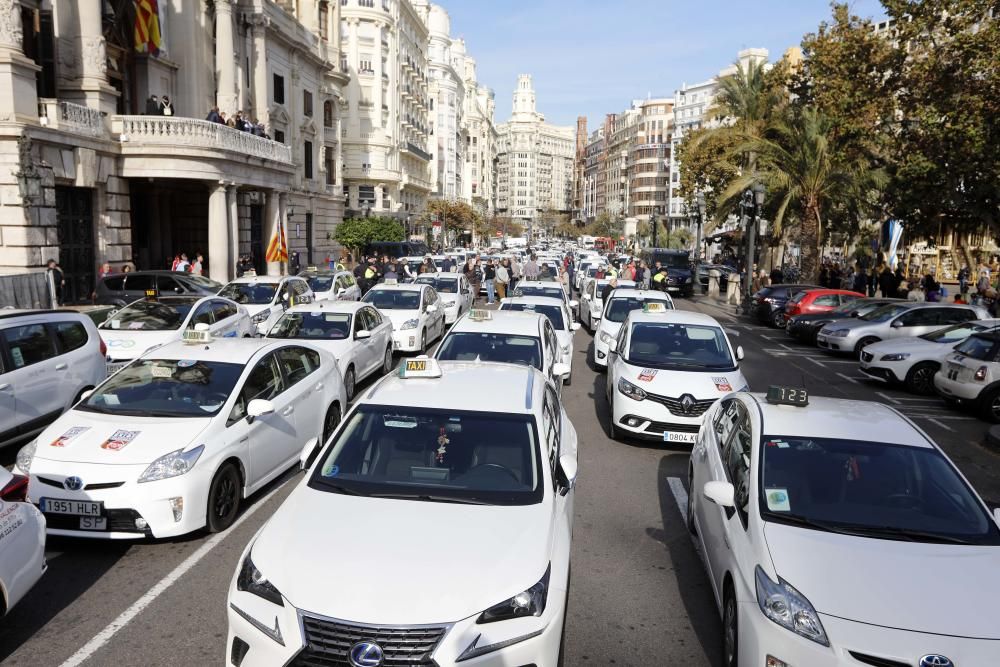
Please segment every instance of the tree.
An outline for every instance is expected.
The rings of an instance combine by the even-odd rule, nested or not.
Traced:
[[[368,244],[378,242],[399,242],[404,239],[405,231],[402,224],[393,218],[383,217],[373,218],[350,218],[337,225],[331,235],[341,246],[351,249],[357,256]]]
[[[467,229],[474,230],[481,217],[479,213],[469,204],[463,201],[442,199],[429,200],[425,211],[419,219],[425,224],[430,224],[436,221],[442,222],[442,228],[447,238],[452,238],[457,234],[463,233]]]
[[[681,166],[679,194],[691,202],[698,191],[720,193],[725,191],[733,180],[739,176],[740,169],[736,161],[736,149],[741,143],[733,133],[720,133],[706,127],[688,131],[678,148],[678,157]],[[706,214],[709,220],[716,217],[716,197],[706,197]]]

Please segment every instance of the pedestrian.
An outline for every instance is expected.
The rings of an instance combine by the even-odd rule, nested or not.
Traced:
[[[57,307],[63,305],[63,299],[65,283],[65,278],[62,270],[55,259],[50,259],[47,263],[47,276],[54,291],[53,296]]]
[[[367,291],[364,275],[367,267],[365,262],[359,261],[355,266],[353,270],[353,274],[358,285],[363,294]]]
[[[921,283],[921,287],[924,293],[926,302],[938,302],[940,299],[940,286],[932,273],[928,273],[923,279]]]
[[[508,293],[512,294],[516,288],[517,284],[522,280],[524,275],[523,270],[523,265],[520,261],[516,254],[510,265],[510,281],[507,287]]]
[[[392,260],[391,260],[385,264],[383,268],[382,277],[383,282],[391,284],[398,282],[399,276],[396,263]]]
[[[186,254],[185,253],[181,253],[179,262],[176,265],[174,270],[180,272],[189,272],[191,264]]]
[[[451,273],[455,272],[455,261],[453,257],[447,254],[444,259],[442,264],[442,268],[443,272]]]
[[[964,297],[968,292],[968,288],[970,276],[970,272],[967,265],[964,263],[958,273],[959,287],[959,294]]]
[[[666,268],[660,267],[652,276],[652,288],[661,291],[666,291],[667,285],[666,281],[668,272]]]
[[[180,254],[175,254],[175,255],[172,261],[171,267],[171,271],[177,271],[177,267],[181,260],[180,259]]]
[[[529,258],[528,262],[524,263],[523,271],[525,279],[529,281],[533,281],[538,279],[539,269],[537,258],[535,254],[532,254]]]
[[[161,99],[160,109],[161,115],[168,116],[173,116],[174,112],[171,101],[168,96],[164,95]]]
[[[370,256],[367,261],[367,265],[364,271],[364,279],[368,290],[377,283],[379,278],[379,272],[376,265],[376,259],[374,256]]]
[[[483,276],[487,292],[487,305],[491,305],[495,303],[495,293],[496,267],[494,264],[494,260],[490,259],[487,262],[483,272]]]
[[[776,266],[770,271],[770,283],[773,285],[778,285],[783,283],[784,277],[783,272],[780,267]]]
[[[651,271],[648,265],[644,260],[640,264],[642,275],[642,285],[643,289],[649,289],[651,285],[652,275]]]
[[[897,293],[897,288],[895,284],[895,278],[889,266],[885,264],[879,276],[879,287],[883,298],[895,298]]]
[[[212,122],[217,123],[221,122],[220,117],[219,110],[217,106],[210,108],[205,120]]]
[[[504,259],[497,268],[495,278],[495,285],[497,294],[499,299],[502,300],[506,297],[507,292],[506,291],[511,278],[508,260]]]
[[[109,262],[104,262],[101,266],[98,272],[98,278],[102,279],[106,277],[112,273],[112,268]]]
[[[612,277],[610,281],[605,285],[601,292],[601,299],[602,303],[607,304],[608,298],[613,291],[618,287],[618,280],[616,277]]]
[[[161,108],[159,100],[156,95],[152,95],[146,100],[145,115],[161,115]]]
[[[463,272],[472,289],[473,303],[478,297],[480,287],[476,267],[477,261],[470,257],[463,266]]]
[[[131,273],[133,269],[131,264],[130,263],[126,263],[122,266],[121,273],[126,274]]]
[[[873,265],[869,271],[867,277],[868,297],[875,297],[878,283],[878,277],[876,267]]]
[[[200,253],[196,253],[195,260],[191,267],[190,272],[194,275],[203,275],[203,255]]]

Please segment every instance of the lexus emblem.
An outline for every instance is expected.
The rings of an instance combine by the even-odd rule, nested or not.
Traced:
[[[77,491],[83,488],[83,483],[82,479],[76,476],[67,477],[64,481],[64,485],[67,490],[73,491]]]
[[[680,401],[683,412],[687,414],[691,413],[694,407],[696,401],[695,401],[694,397],[689,394],[686,394],[681,397]]]
[[[922,656],[919,662],[919,667],[955,667],[954,663],[948,658],[942,655],[934,654]]]
[[[378,667],[382,664],[384,656],[383,650],[378,644],[371,642],[363,641],[355,644],[351,647],[349,654],[349,662],[354,667]]]

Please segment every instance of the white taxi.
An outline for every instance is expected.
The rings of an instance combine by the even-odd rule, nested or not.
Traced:
[[[617,338],[625,318],[634,310],[644,310],[648,312],[657,312],[674,309],[674,304],[670,295],[658,290],[644,290],[636,288],[619,288],[614,291],[606,304],[599,323],[595,330],[593,363],[599,371],[607,368],[609,350],[617,344]]]
[[[220,290],[219,295],[230,299],[247,308],[259,335],[265,335],[288,307],[314,301],[315,296],[305,279],[297,276],[268,276],[246,275],[231,282]]]
[[[746,390],[747,382],[739,368],[743,355],[742,347],[733,348],[720,324],[705,314],[675,310],[662,312],[648,313],[633,310],[622,325],[616,347],[611,349],[607,374],[606,393],[609,406],[609,435],[616,439],[627,435],[666,442],[694,444],[704,414],[720,397],[730,392]]]
[[[983,418],[992,422],[1000,422],[1000,332],[989,331],[971,335],[956,346],[952,352],[943,358],[941,368],[934,376],[934,385],[937,391],[948,403],[969,405],[976,409]]]
[[[399,284],[384,283],[374,286],[364,297],[362,301],[376,307],[393,325],[393,346],[395,351],[424,353],[430,343],[444,335],[446,327],[445,320],[445,313],[435,288],[425,284]]]
[[[344,270],[338,271],[320,270],[315,267],[311,267],[305,271],[299,274],[308,284],[314,295],[315,300],[357,301],[361,299],[361,290],[353,274],[349,271]]]
[[[205,527],[212,532],[225,530],[236,518],[242,501],[296,463],[304,450],[311,450],[337,426],[347,402],[336,361],[327,353],[303,341],[213,340],[203,331],[185,332],[185,341],[160,346],[119,371],[17,453],[15,473],[30,475],[30,496],[46,516],[49,534],[115,539],[160,538],[190,533]]]
[[[584,281],[584,286],[579,300],[580,321],[590,332],[595,332],[603,313],[604,307],[603,294],[604,288],[611,283],[612,278],[589,278]],[[634,288],[638,285],[633,281],[622,279],[617,279],[617,288]]]
[[[607,259],[601,256],[593,256],[581,259],[574,274],[574,288],[582,292],[585,278],[593,277],[591,272],[595,269],[600,268],[606,268],[609,264]]]
[[[534,280],[536,281],[522,280],[517,283],[511,295],[514,297],[547,297],[561,299],[574,316],[579,305],[579,301],[571,299],[561,283],[553,281]]]
[[[471,310],[473,305],[475,296],[472,292],[472,288],[464,273],[441,273],[420,275],[414,280],[415,284],[424,284],[432,286],[438,295],[445,314],[445,325],[451,325],[460,317]]]
[[[313,303],[294,307],[285,312],[265,338],[277,340],[304,340],[328,352],[336,359],[344,383],[347,400],[353,400],[357,383],[374,373],[385,374],[392,370],[393,360],[392,323],[369,304],[356,302],[318,301]]]
[[[698,542],[723,623],[723,664],[781,667],[899,666],[928,667],[997,665],[1000,631],[994,615],[1000,595],[1000,527],[984,503],[938,446],[909,419],[885,404],[807,396],[805,390],[772,386],[766,395],[744,392],[727,395],[707,414],[690,458],[687,517]]]
[[[97,328],[107,350],[107,371],[110,376],[151,348],[181,339],[183,332],[194,329],[197,324],[206,325],[213,338],[241,338],[255,335],[256,331],[246,307],[222,297],[169,296],[159,297],[152,296],[148,299],[136,301],[115,312]]]
[[[571,369],[574,350],[574,333],[580,329],[580,324],[572,321],[570,313],[563,300],[546,297],[514,297],[501,300],[499,307],[499,311],[507,311],[536,313],[546,316],[551,324],[556,336],[560,352],[560,361]],[[564,383],[570,386],[572,379],[572,371],[564,377]]]
[[[553,381],[561,384],[571,372],[571,367],[564,362],[560,344],[551,321],[541,313],[527,312],[494,311],[482,309],[475,309],[454,324],[434,354],[436,359],[451,361],[475,361],[509,363],[528,365],[538,369]]]
[[[523,665],[556,666],[566,614],[577,460],[577,435],[552,384],[536,369],[506,364],[465,364],[416,358],[403,360],[400,376],[388,376],[356,404],[306,475],[244,550],[228,590],[226,660],[241,667],[271,667],[275,665],[474,665],[484,667]],[[338,517],[361,529],[316,529]],[[469,387],[489,387],[488,396]]]
[[[45,549],[46,537],[44,516],[27,500],[28,480],[25,476],[11,474],[6,468],[0,467],[0,619],[33,587],[46,571]]]

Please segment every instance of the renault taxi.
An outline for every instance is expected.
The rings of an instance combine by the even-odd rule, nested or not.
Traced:
[[[399,375],[389,376],[361,397],[297,486],[244,550],[228,589],[226,663],[239,667],[271,667],[275,665],[449,665],[554,667],[558,663],[569,582],[574,492],[577,473],[577,435],[552,384],[535,368],[509,364],[439,362],[419,357],[404,360]],[[321,528],[344,520],[345,527]],[[469,388],[489,388],[487,395]]]
[[[698,542],[716,604],[723,619],[723,665],[755,665],[777,667],[828,667],[869,666],[952,667],[997,665],[1000,632],[995,616],[1000,598],[1000,511],[992,514],[961,473],[926,433],[892,407],[880,403],[813,397],[801,388],[774,386],[765,395],[742,392],[727,395],[707,413],[690,458],[687,518]]]
[[[246,307],[250,314],[252,323],[256,326],[258,335],[265,335],[288,307],[314,301],[316,296],[305,279],[297,276],[261,276],[250,274],[236,279],[221,289],[219,295],[230,299]]]
[[[669,310],[650,313],[632,311],[625,319],[615,347],[611,349],[606,382],[606,395],[610,408],[609,435],[616,439],[628,435],[671,443],[694,444],[704,414],[722,395],[747,388],[747,382],[739,368],[743,355],[742,347],[733,347],[721,326],[715,319],[701,313]]]
[[[499,311],[538,313],[546,316],[551,324],[556,336],[560,352],[560,361],[571,369],[574,349],[574,333],[580,329],[580,324],[573,322],[569,310],[566,306],[564,300],[545,297],[514,297],[501,300]],[[564,377],[565,385],[570,385],[572,380],[571,372]]]
[[[144,300],[136,301],[115,312],[99,326],[99,333],[107,349],[107,371],[110,376],[152,348],[169,342],[181,340],[183,332],[193,330],[197,324],[205,324],[214,338],[239,338],[254,336],[256,331],[247,308],[223,297],[166,296],[157,298],[154,294]]]
[[[121,539],[174,537],[204,528],[214,532],[228,528],[236,518],[242,501],[296,463],[304,450],[313,450],[323,436],[332,432],[347,404],[342,381],[333,356],[303,341],[213,340],[206,330],[185,331],[185,340],[158,347],[113,375],[17,453],[15,472],[30,477],[29,495],[45,515],[50,535]]]
[[[609,302],[605,304],[603,314],[595,331],[593,363],[599,371],[607,368],[609,350],[617,344],[617,338],[624,320],[634,310],[643,310],[647,312],[660,312],[674,309],[673,298],[668,294],[658,290],[644,290],[636,288],[619,288],[610,294]]]
[[[604,308],[603,293],[605,287],[610,284],[612,278],[591,278],[585,280],[579,303],[580,314],[579,318],[581,322],[590,332],[595,332],[603,313]],[[634,281],[622,279],[617,279],[617,288],[633,288],[638,287]]]

